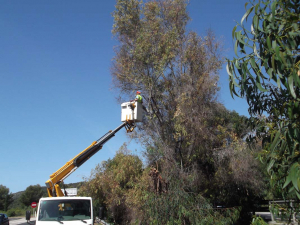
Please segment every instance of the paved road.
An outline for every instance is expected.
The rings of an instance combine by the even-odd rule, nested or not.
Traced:
[[[27,221],[25,220],[25,216],[24,218],[9,218],[9,221],[10,225],[28,225]],[[31,222],[30,224],[34,225],[35,223],[35,218],[33,218],[32,217]]]

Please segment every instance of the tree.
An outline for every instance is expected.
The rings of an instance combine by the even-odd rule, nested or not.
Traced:
[[[220,68],[222,61],[220,44],[216,39],[212,31],[209,31],[205,37],[200,37],[194,32],[186,33],[186,25],[189,19],[186,9],[187,1],[183,0],[169,1],[150,1],[142,5],[139,1],[135,0],[120,1],[117,2],[114,18],[115,22],[113,31],[121,44],[116,50],[112,71],[115,87],[119,89],[122,96],[126,98],[134,93],[134,90],[142,90],[142,94],[149,113],[140,129],[143,143],[150,149],[157,149],[155,158],[165,157],[166,162],[177,162],[182,169],[190,167],[192,163],[199,144],[188,144],[196,142],[200,143],[209,136],[215,136],[214,132],[204,126],[212,117],[213,111],[216,106],[216,93],[218,89],[217,84],[218,79],[217,72]]]
[[[131,99],[136,90],[141,90],[147,112],[143,120],[143,124],[138,126],[138,132],[133,134],[133,138],[138,138],[145,147],[149,166],[154,166],[160,171],[163,178],[168,181],[173,193],[183,196],[182,201],[177,202],[178,206],[182,211],[177,210],[172,217],[166,213],[164,222],[172,222],[171,218],[189,224],[189,218],[178,216],[184,213],[185,207],[189,203],[194,204],[195,208],[191,207],[185,212],[194,215],[194,209],[203,203],[201,196],[214,203],[221,188],[227,186],[222,196],[243,189],[234,199],[238,203],[240,195],[246,195],[251,186],[245,183],[246,179],[238,183],[233,180],[234,176],[226,176],[227,180],[223,182],[224,186],[219,185],[218,171],[226,172],[230,165],[226,162],[220,162],[218,157],[226,152],[228,157],[238,155],[232,146],[242,138],[241,134],[247,134],[245,123],[240,117],[228,112],[223,105],[218,102],[218,72],[223,62],[222,51],[222,43],[217,39],[212,31],[208,30],[204,36],[200,36],[192,31],[187,31],[186,26],[189,20],[186,0],[156,0],[143,2],[136,0],[118,0],[113,14],[114,18],[113,32],[120,43],[115,49],[116,55],[113,61],[112,74],[115,87],[119,90],[121,100]],[[151,213],[153,220],[159,221],[154,209]],[[199,195],[194,202],[189,202],[193,194]],[[243,149],[243,154],[252,159],[252,155]],[[167,210],[170,205],[164,204],[160,210]],[[150,195],[145,191],[143,199]],[[162,197],[162,201],[173,202]],[[217,190],[210,188],[218,186]],[[238,127],[238,120],[242,126]],[[217,212],[211,218],[217,216]]]
[[[134,220],[132,220],[130,224],[201,224],[205,225],[222,224],[234,224],[239,216],[239,211],[236,206],[229,209],[215,210],[213,206],[208,199],[202,196],[202,194],[193,192],[190,187],[191,183],[195,184],[193,178],[186,177],[186,179],[182,179],[179,177],[172,177],[172,182],[168,181],[168,188],[159,191],[158,188],[153,181],[153,177],[149,177],[149,171],[151,175],[152,168],[146,168],[144,171],[139,182],[133,187],[135,188],[129,190],[126,201],[127,205],[133,210]],[[181,191],[183,190],[190,190],[188,191]]]
[[[2,210],[7,211],[9,206],[13,201],[13,194],[11,193],[9,193],[9,188],[5,187],[7,186],[0,185],[0,210]]]
[[[289,192],[294,192],[300,199],[300,146],[299,144],[300,136],[300,71],[299,67],[300,61],[300,4],[298,0],[259,0],[258,2],[250,1],[244,5],[248,8],[241,21],[233,29],[232,34],[235,41],[234,49],[237,57],[227,61],[227,68],[230,80],[230,86],[231,94],[239,97],[246,98],[249,106],[248,110],[251,117],[251,123],[256,133],[255,140],[263,138],[263,143],[264,151],[261,156],[261,159],[268,163],[267,169],[271,176],[271,180],[273,187],[278,186],[284,189],[282,193],[285,195]],[[253,15],[251,25],[245,22],[250,15]]]
[[[39,184],[35,185],[30,185],[30,186],[26,188],[25,192],[21,195],[20,200],[20,202],[24,204],[26,206],[30,206],[32,202],[39,202],[39,199],[43,196],[44,192],[42,188]]]
[[[126,144],[124,144],[117,153],[114,158],[103,162],[94,169],[89,179],[81,187],[79,191],[79,195],[85,195],[93,197],[94,201],[94,206],[97,207],[105,206],[108,211],[108,219],[117,224],[127,224],[131,219],[131,215],[132,209],[126,205],[127,194],[129,190],[133,188],[135,184],[142,174],[142,162],[139,157],[132,154],[127,148]]]

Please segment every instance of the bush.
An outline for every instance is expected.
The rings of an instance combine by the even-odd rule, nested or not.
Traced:
[[[8,217],[21,216],[25,216],[25,211],[21,209],[9,209],[7,212]]]
[[[11,217],[16,216],[16,212],[15,209],[11,209],[7,211],[8,218],[9,217]]]
[[[267,225],[267,223],[259,216],[257,216],[259,217],[255,216],[252,221],[251,225]]]

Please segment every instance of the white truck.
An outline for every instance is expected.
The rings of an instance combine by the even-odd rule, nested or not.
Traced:
[[[93,205],[91,197],[68,197],[66,191],[64,194],[59,184],[79,167],[102,148],[102,146],[118,132],[121,128],[125,127],[128,133],[134,130],[136,122],[142,122],[142,104],[137,102],[126,102],[121,105],[121,118],[122,124],[114,130],[107,133],[89,146],[69,161],[62,167],[50,176],[50,179],[46,181],[47,191],[49,197],[43,198],[39,200],[35,225],[54,225],[61,224],[70,225],[85,224],[90,225],[94,224]],[[30,211],[26,213],[26,219],[29,224],[30,222]]]
[[[91,197],[49,197],[45,198],[40,198],[39,202],[36,221],[35,225],[42,225],[59,224],[72,225],[85,224],[90,225],[94,224],[93,208],[92,199]]]

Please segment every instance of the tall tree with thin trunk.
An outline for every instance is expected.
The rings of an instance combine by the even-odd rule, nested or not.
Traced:
[[[241,138],[246,129],[238,131],[230,128],[232,120],[225,117],[230,114],[218,101],[218,72],[223,62],[222,51],[222,42],[215,37],[214,32],[209,29],[203,37],[194,32],[187,30],[187,24],[189,20],[187,9],[188,0],[155,0],[142,2],[137,0],[118,0],[113,14],[114,18],[113,32],[119,43],[115,48],[115,54],[111,71],[115,88],[119,91],[121,101],[128,101],[133,99],[137,90],[141,91],[147,111],[141,124],[133,135],[145,146],[148,163],[157,169],[168,185],[168,194],[160,196],[160,201],[166,203],[158,206],[155,201],[156,197],[147,192],[147,188],[139,188],[145,191],[140,198],[144,200],[137,204],[144,213],[144,218],[153,217],[165,222],[176,220],[182,223],[205,223],[209,224],[208,219],[216,223],[216,217],[221,216],[212,212],[211,217],[201,217],[206,213],[197,206],[205,204],[210,207],[205,198],[209,198],[214,202],[226,202],[233,206],[257,194],[260,188],[255,191],[251,191],[254,187],[259,187],[256,164],[251,155],[243,144],[231,145],[237,138]],[[250,156],[248,163],[240,164],[235,160],[230,160],[230,156],[243,158],[242,154]],[[245,179],[241,179],[246,173],[234,173],[235,169],[249,170],[249,177],[256,177],[252,181]],[[177,199],[172,198],[175,194],[182,197]],[[165,214],[159,214],[158,211],[169,211]],[[181,217],[181,212],[187,216]],[[238,168],[231,167],[239,164]],[[154,207],[147,208],[148,204]]]
[[[133,99],[136,90],[141,90],[145,105],[148,111],[142,126],[140,126],[138,135],[147,147],[149,156],[151,155],[153,162],[163,158],[166,166],[168,162],[177,164],[183,170],[192,166],[193,162],[204,155],[199,154],[201,146],[205,149],[207,145],[217,147],[219,143],[210,141],[215,134],[205,125],[211,122],[213,110],[217,108],[216,104],[218,76],[222,61],[221,50],[221,44],[216,39],[212,31],[208,31],[205,37],[201,37],[192,31],[188,32],[186,28],[189,18],[186,8],[188,2],[184,0],[164,0],[148,1],[144,4],[136,0],[118,0],[114,14],[114,23],[113,32],[121,44],[115,48],[116,55],[113,61],[112,72],[115,86],[120,92],[120,96],[127,100]]]

